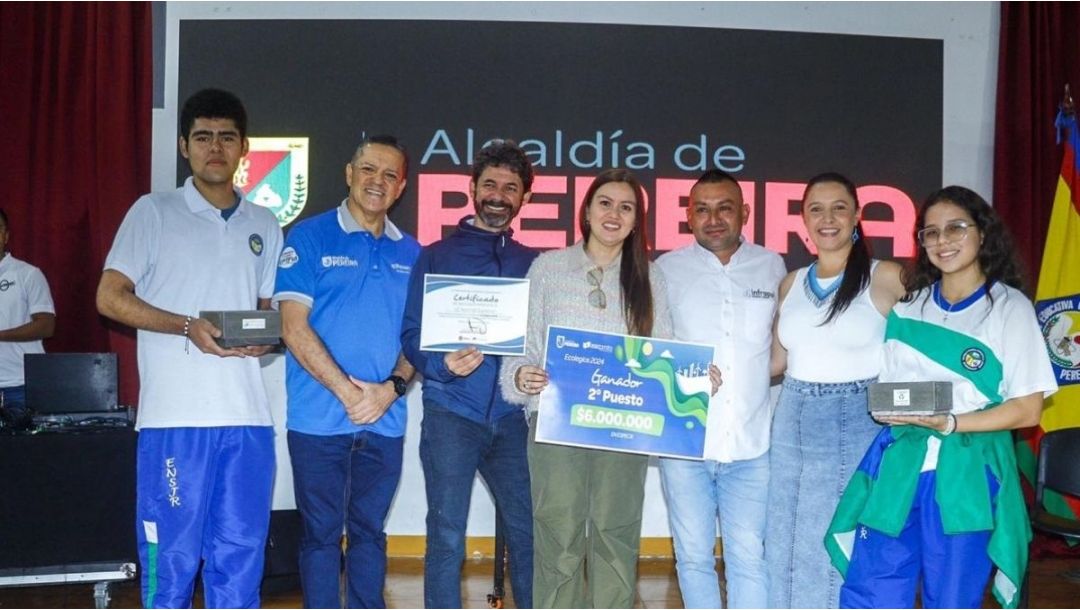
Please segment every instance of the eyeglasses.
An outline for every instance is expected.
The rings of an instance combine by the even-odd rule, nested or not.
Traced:
[[[603,269],[600,267],[596,267],[587,271],[587,279],[590,285],[595,288],[588,294],[588,301],[591,306],[600,309],[606,309],[606,295],[601,288],[603,276]]]
[[[954,243],[963,240],[974,225],[962,220],[947,223],[943,229],[936,227],[931,227],[925,228],[917,232],[917,238],[920,244],[924,247],[929,247],[945,243]]]

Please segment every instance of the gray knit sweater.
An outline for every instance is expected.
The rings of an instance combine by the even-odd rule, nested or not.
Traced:
[[[525,357],[503,357],[500,375],[501,392],[508,402],[527,405],[529,412],[535,412],[539,404],[539,396],[529,396],[518,391],[514,383],[514,375],[522,365],[529,364],[543,368],[547,325],[556,325],[587,330],[624,334],[628,332],[624,314],[619,280],[621,257],[617,257],[603,269],[601,288],[606,295],[607,305],[603,310],[589,304],[588,295],[594,288],[587,279],[587,272],[597,266],[585,253],[583,241],[579,241],[568,248],[541,253],[534,261],[527,275],[530,282],[529,314]],[[654,311],[653,338],[672,339],[672,326],[665,283],[660,267],[650,263],[650,276]]]

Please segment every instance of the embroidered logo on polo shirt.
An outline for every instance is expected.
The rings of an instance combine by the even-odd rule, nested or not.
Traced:
[[[0,280],[0,291],[6,291],[10,288],[15,285],[15,282],[10,280],[6,279]]]
[[[745,297],[755,299],[776,299],[776,292],[763,289],[753,288],[748,288],[745,292]]]
[[[394,271],[405,274],[411,274],[411,266],[399,264],[400,263],[391,263],[390,266]]]
[[[279,258],[279,267],[283,269],[288,269],[295,265],[299,260],[298,252],[291,246],[287,246],[282,252]]]
[[[358,267],[359,265],[358,261],[347,256],[322,256],[322,265],[325,268],[340,267]]]
[[[258,234],[253,234],[249,236],[248,245],[252,252],[257,256],[261,256],[264,248],[263,238]]]
[[[961,363],[964,368],[970,371],[979,371],[985,364],[985,355],[982,350],[975,348],[969,348],[963,352],[961,359]]]

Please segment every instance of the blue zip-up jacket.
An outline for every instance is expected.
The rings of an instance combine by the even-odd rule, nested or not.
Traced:
[[[459,221],[457,230],[449,236],[424,248],[412,270],[401,335],[403,353],[423,376],[423,397],[425,404],[431,403],[477,423],[485,423],[496,420],[522,408],[506,402],[498,388],[498,374],[502,358],[486,354],[481,365],[468,376],[458,377],[448,370],[444,362],[445,353],[419,350],[422,314],[424,277],[427,273],[478,276],[524,278],[538,252],[513,240],[511,230],[495,233],[473,227],[471,215]]]

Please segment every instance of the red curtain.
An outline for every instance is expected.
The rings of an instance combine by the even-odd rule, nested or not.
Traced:
[[[1033,294],[1041,264],[1043,249],[1061,162],[1061,148],[1056,143],[1054,119],[1063,97],[1065,83],[1070,83],[1075,100],[1080,104],[1080,5],[1056,2],[1001,2],[1001,16],[994,156],[994,183],[993,204],[1015,237],[1021,258],[1028,266],[1030,280],[1028,284]]]
[[[133,405],[138,395],[133,332],[108,324],[96,313],[95,292],[106,254],[127,208],[150,187],[152,81],[152,16],[150,3],[59,3],[0,3],[0,107],[5,143],[0,149],[0,182],[5,192],[0,204],[9,215],[12,254],[41,268],[48,280],[57,309],[56,336],[45,343],[48,351],[116,351],[120,356],[121,402]]]

